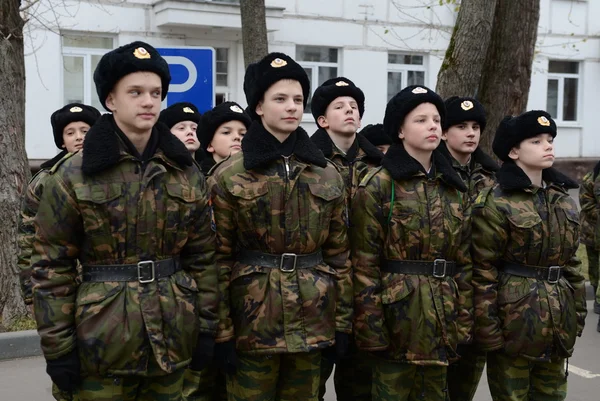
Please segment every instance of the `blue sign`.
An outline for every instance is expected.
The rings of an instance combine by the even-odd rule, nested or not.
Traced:
[[[163,103],[165,107],[180,102],[188,102],[194,104],[202,114],[214,107],[215,93],[215,52],[214,48],[202,47],[180,47],[178,48],[158,48],[157,50],[168,63],[172,78],[167,95]]]

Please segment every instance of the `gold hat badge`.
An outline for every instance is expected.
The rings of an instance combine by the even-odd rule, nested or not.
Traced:
[[[467,111],[473,108],[474,106],[472,102],[467,100],[466,100],[461,103],[461,108],[466,111]]]
[[[280,58],[277,58],[273,60],[270,65],[274,68],[279,68],[283,67],[287,65],[287,62],[284,60]]]
[[[551,125],[549,120],[544,116],[540,116],[537,120],[540,125],[545,126],[549,126]]]
[[[238,113],[243,113],[243,111],[240,107],[236,105],[232,105],[230,108],[231,111]]]
[[[149,53],[146,49],[142,47],[139,47],[134,50],[134,56],[139,59],[150,59],[151,57]]]
[[[338,81],[335,85],[339,87],[345,86],[349,86],[349,84],[347,82],[343,81]]]
[[[194,114],[194,111],[189,107],[184,107],[183,110],[183,112],[187,113]]]
[[[412,90],[413,95],[414,94],[423,94],[428,92],[427,90],[421,87],[417,87]]]
[[[81,112],[84,110],[81,107],[75,106],[69,109],[70,112],[75,113]]]

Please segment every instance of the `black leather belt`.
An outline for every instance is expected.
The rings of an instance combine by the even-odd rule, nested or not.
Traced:
[[[284,253],[280,255],[276,254],[271,254],[250,250],[240,250],[237,255],[237,261],[247,265],[254,265],[272,268],[278,268],[283,272],[293,272],[297,268],[308,268],[313,267],[324,262],[322,252],[321,250],[308,254],[304,254]]]
[[[443,278],[447,276],[454,276],[459,270],[457,267],[455,262],[442,259],[437,259],[433,261],[396,260],[383,259],[380,269],[383,272],[400,274],[423,275],[430,275],[437,278]]]
[[[519,264],[512,262],[506,262],[499,268],[502,272],[516,276],[530,278],[535,278],[540,280],[544,280],[552,284],[554,284],[558,282],[562,275],[563,267],[559,266],[551,266],[547,267],[526,265]]]
[[[179,258],[171,258],[158,261],[149,260],[141,261],[136,264],[108,265],[83,265],[82,270],[82,280],[85,282],[109,282],[116,281],[121,282],[138,281],[143,284],[152,282],[169,276],[182,269]]]

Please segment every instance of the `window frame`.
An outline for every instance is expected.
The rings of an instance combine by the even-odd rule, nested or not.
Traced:
[[[396,51],[387,51],[388,60],[387,65],[387,69],[386,73],[394,72],[398,73],[402,73],[401,89],[407,87],[408,73],[410,71],[422,71],[424,74],[423,85],[427,86],[428,72],[428,55],[423,53],[416,53]],[[421,56],[423,60],[423,64],[407,64],[389,63],[389,54],[399,55],[412,56]],[[386,87],[386,103],[390,100],[388,97],[389,88]],[[387,79],[387,73],[386,75],[386,81]],[[395,95],[393,93],[392,97]]]
[[[297,44],[295,49],[296,55],[296,59],[299,65],[304,68],[311,68],[311,76],[308,77],[311,85],[311,92],[309,95],[309,99],[319,85],[313,85],[319,82],[319,67],[330,68],[336,68],[336,72],[335,76],[337,77],[341,76],[341,55],[340,48],[333,46],[307,45]],[[298,46],[328,49],[335,49],[337,53],[337,62],[309,61],[300,61],[298,57]],[[303,113],[302,122],[314,121],[313,114],[305,109]]]
[[[546,105],[545,109],[548,110],[548,94],[547,90],[549,80],[558,80],[557,103],[557,115],[552,117],[558,126],[566,126],[577,127],[581,126],[582,85],[583,69],[583,64],[581,60],[548,59],[548,72],[546,80]],[[565,78],[577,78],[577,90],[576,107],[575,111],[576,115],[576,120],[563,120],[564,96],[564,82]],[[565,62],[578,64],[578,73],[556,73],[550,72],[550,63],[551,61]]]

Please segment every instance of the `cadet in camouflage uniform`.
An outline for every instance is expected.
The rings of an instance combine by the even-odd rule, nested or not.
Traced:
[[[474,201],[480,191],[494,184],[494,174],[499,168],[496,162],[478,147],[480,137],[486,126],[485,108],[474,98],[454,96],[445,100],[446,116],[442,138],[443,140],[439,148],[448,158],[467,186],[470,199]],[[483,372],[487,355],[473,344],[459,346],[458,351],[460,359],[449,366],[448,371],[448,391],[451,400],[468,401],[473,399]]]
[[[387,135],[385,133],[383,129],[383,124],[369,124],[360,131],[360,134],[365,138],[373,145],[379,149],[383,154],[387,153],[392,143],[391,138]]]
[[[440,143],[445,112],[443,100],[434,92],[422,86],[409,86],[393,97],[386,106],[384,130],[394,142],[383,158],[382,166],[369,173],[361,183],[353,200],[351,244],[354,273],[355,340],[360,349],[374,354],[377,358],[373,368],[373,400],[446,400],[447,392],[446,377],[448,364],[458,357],[456,351],[458,344],[471,344],[473,327],[470,246],[470,213],[466,187],[445,156],[436,149]]]
[[[592,171],[587,173],[583,178],[579,194],[581,213],[580,211],[581,225],[580,242],[585,245],[588,261],[588,271],[590,282],[594,290],[594,294],[598,294],[598,287],[600,271],[600,256],[599,252],[600,246],[600,236],[598,222],[598,210],[600,201],[595,194],[600,194],[600,180],[598,177],[600,173],[600,161]],[[600,302],[594,299],[594,312],[600,315]],[[600,320],[598,323],[598,331],[600,331]]]
[[[193,156],[200,147],[200,143],[197,134],[201,117],[201,115],[194,104],[186,102],[178,102],[161,111],[158,121],[166,125],[175,136],[184,144],[186,148]]]
[[[576,188],[577,184],[551,167],[554,161],[554,138],[557,133],[555,123],[547,112],[541,111],[530,111],[517,117],[507,117],[501,122],[493,142],[493,151],[504,163],[496,174],[497,184],[481,192],[473,207],[473,274],[475,317],[475,341],[482,351],[487,351],[487,372],[492,398],[496,401],[538,400],[557,401],[565,399],[567,386],[564,359],[572,355],[576,337],[581,335],[586,314],[584,278],[580,270],[580,262],[575,256],[579,243],[579,218],[575,202],[568,194],[567,189]]]
[[[311,99],[311,111],[319,128],[311,137],[312,142],[322,151],[326,158],[336,164],[344,179],[346,190],[346,201],[349,206],[360,182],[370,169],[380,165],[383,154],[361,135],[357,133],[364,111],[364,93],[350,80],[343,77],[329,79],[316,89]],[[363,357],[356,355],[356,347],[351,343],[351,354],[337,361],[334,380],[337,400],[371,400],[371,370],[367,360]],[[326,383],[332,372],[336,358],[334,347],[323,352],[319,393],[319,400],[323,400],[326,389]]]
[[[49,177],[51,168],[70,152],[73,153],[79,151],[83,146],[83,142],[87,132],[100,116],[100,112],[93,107],[78,103],[71,103],[54,112],[50,117],[55,144],[62,151],[53,158],[43,163],[39,172],[33,176],[25,192],[19,220],[19,240],[20,252],[18,258],[19,275],[22,293],[26,305],[32,305],[33,301],[30,259],[33,241],[35,234],[34,218],[37,212],[44,187],[45,181]]]
[[[237,153],[241,150],[241,142],[251,124],[250,116],[235,102],[223,102],[204,114],[200,125],[199,136],[202,149],[196,153],[197,158],[204,174],[208,175],[216,164]]]
[[[242,143],[243,150],[217,166],[211,178],[214,182],[211,189],[218,244],[217,257],[223,294],[228,294],[227,310],[222,311],[218,341],[236,342],[240,365],[235,373],[227,376],[229,401],[280,401],[317,401],[320,372],[321,351],[335,344],[338,356],[347,352],[347,339],[352,330],[352,284],[347,235],[344,187],[343,179],[333,164],[327,160],[299,125],[309,94],[310,84],[304,69],[286,54],[272,53],[247,68],[244,84],[248,105],[247,111],[254,120]],[[233,348],[228,360],[236,359]]]
[[[205,182],[187,149],[163,124],[156,124],[161,101],[166,95],[170,80],[168,65],[155,49],[143,42],[134,42],[104,54],[96,69],[94,79],[100,100],[112,114],[103,115],[87,134],[83,151],[63,161],[47,181],[35,220],[36,232],[32,257],[35,315],[49,375],[61,390],[72,393],[77,400],[180,400],[184,367],[188,365],[199,371],[211,360],[217,326],[218,288],[217,272],[214,260],[215,247]],[[78,285],[75,264],[78,259],[82,265],[82,283]]]

